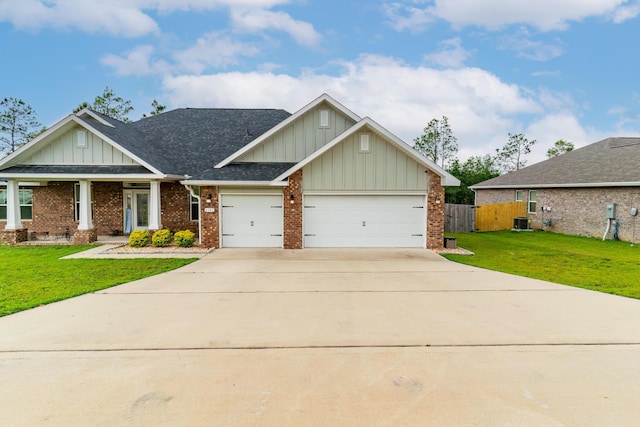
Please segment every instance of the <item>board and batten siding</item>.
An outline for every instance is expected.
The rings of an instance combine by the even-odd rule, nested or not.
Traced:
[[[78,127],[65,133],[51,142],[29,158],[23,163],[33,165],[67,165],[71,164],[76,165],[137,165],[138,163],[128,156],[107,142],[92,133]],[[86,147],[78,147],[77,140],[77,134],[79,130],[85,132],[86,138]]]
[[[359,147],[360,133],[356,133],[343,141],[303,168],[303,190],[310,191],[428,191],[427,180],[424,167],[408,156],[394,145],[388,142],[382,137],[373,132],[362,132],[368,134],[371,147],[370,153],[361,153]]]
[[[238,159],[239,162],[299,162],[313,153],[355,124],[353,120],[324,102],[305,114]],[[320,127],[320,110],[329,110],[329,127]]]

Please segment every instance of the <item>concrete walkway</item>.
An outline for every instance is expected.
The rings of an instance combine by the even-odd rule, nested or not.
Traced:
[[[128,425],[418,426],[425,425],[636,426],[640,416],[640,301],[487,271],[452,263],[431,252],[415,250],[222,250],[213,252],[178,270],[0,319],[0,415],[5,425],[105,426]]]

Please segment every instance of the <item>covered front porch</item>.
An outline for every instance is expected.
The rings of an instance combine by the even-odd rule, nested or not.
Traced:
[[[47,244],[51,242],[85,244],[116,237],[125,238],[134,229],[158,230],[164,228],[163,215],[165,210],[171,227],[175,230],[182,229],[197,229],[197,217],[194,227],[192,210],[198,213],[198,199],[194,207],[192,197],[185,187],[175,182],[162,182],[158,180],[136,181],[105,181],[85,179],[74,181],[47,181],[29,182],[8,179],[3,190],[4,207],[6,222],[0,233],[2,244],[13,245],[24,242]]]

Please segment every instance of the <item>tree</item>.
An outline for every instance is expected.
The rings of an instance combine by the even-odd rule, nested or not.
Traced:
[[[509,133],[509,141],[500,149],[496,149],[496,157],[501,169],[506,172],[515,171],[526,166],[526,160],[524,157],[530,153],[533,146],[538,141],[527,139],[523,133],[513,134]]]
[[[166,106],[161,104],[156,100],[154,99],[151,104],[151,105],[153,109],[150,113],[150,116],[154,116],[162,113],[166,108]],[[141,117],[145,118],[148,117],[146,113]]]
[[[0,100],[0,152],[11,153],[38,135],[42,126],[37,120],[35,111],[21,99],[11,97]]]
[[[475,204],[475,193],[469,187],[475,184],[482,182],[500,175],[500,171],[496,162],[496,158],[490,155],[483,156],[472,156],[462,164],[456,159],[452,162],[451,167],[447,170],[461,182],[459,187],[448,187],[445,189],[446,199],[447,203],[464,204]]]
[[[453,134],[449,125],[447,116],[443,116],[442,120],[432,119],[423,130],[424,132],[421,136],[414,139],[414,149],[444,168],[455,158],[458,150],[457,138]]]
[[[548,158],[556,157],[560,155],[571,151],[575,148],[573,143],[560,139],[554,143],[554,147],[548,149],[546,154]]]
[[[84,102],[74,109],[74,114],[85,108],[90,108],[97,112],[118,120],[125,122],[130,122],[130,119],[126,116],[135,109],[131,105],[131,100],[125,100],[121,97],[117,96],[112,89],[107,86],[102,95],[97,95],[92,104]]]

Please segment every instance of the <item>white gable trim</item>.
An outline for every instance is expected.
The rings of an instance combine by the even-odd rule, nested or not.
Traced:
[[[79,118],[86,114],[90,116],[102,124],[109,127],[114,127],[112,124],[105,120],[100,116],[90,109],[88,108],[84,108],[84,109],[80,111],[76,114]]]
[[[127,150],[114,141],[91,126],[77,115],[71,114],[52,126],[43,133],[4,158],[0,160],[0,167],[7,165],[12,165],[14,160],[33,150],[40,145],[46,144],[46,140],[53,134],[65,126],[71,123],[75,123],[96,135],[137,162],[151,171],[155,174],[165,176],[162,172],[145,161]],[[90,110],[85,109],[89,115],[93,116]],[[99,118],[99,120],[102,124],[105,121]]]
[[[335,138],[327,144],[274,179],[274,181],[282,181],[292,174],[318,158],[338,144],[345,140],[345,139],[367,127],[372,129],[383,136],[387,139],[404,153],[420,164],[431,170],[441,177],[441,184],[445,186],[459,186],[461,182],[432,161],[424,157],[403,141],[378,124],[369,117],[365,117],[355,125],[344,132]]]
[[[361,118],[346,107],[325,93],[311,102],[268,131],[258,137],[253,141],[214,166],[214,168],[222,168],[249,151],[266,140],[273,135],[311,110],[320,104],[326,102],[356,122],[360,122]]]

